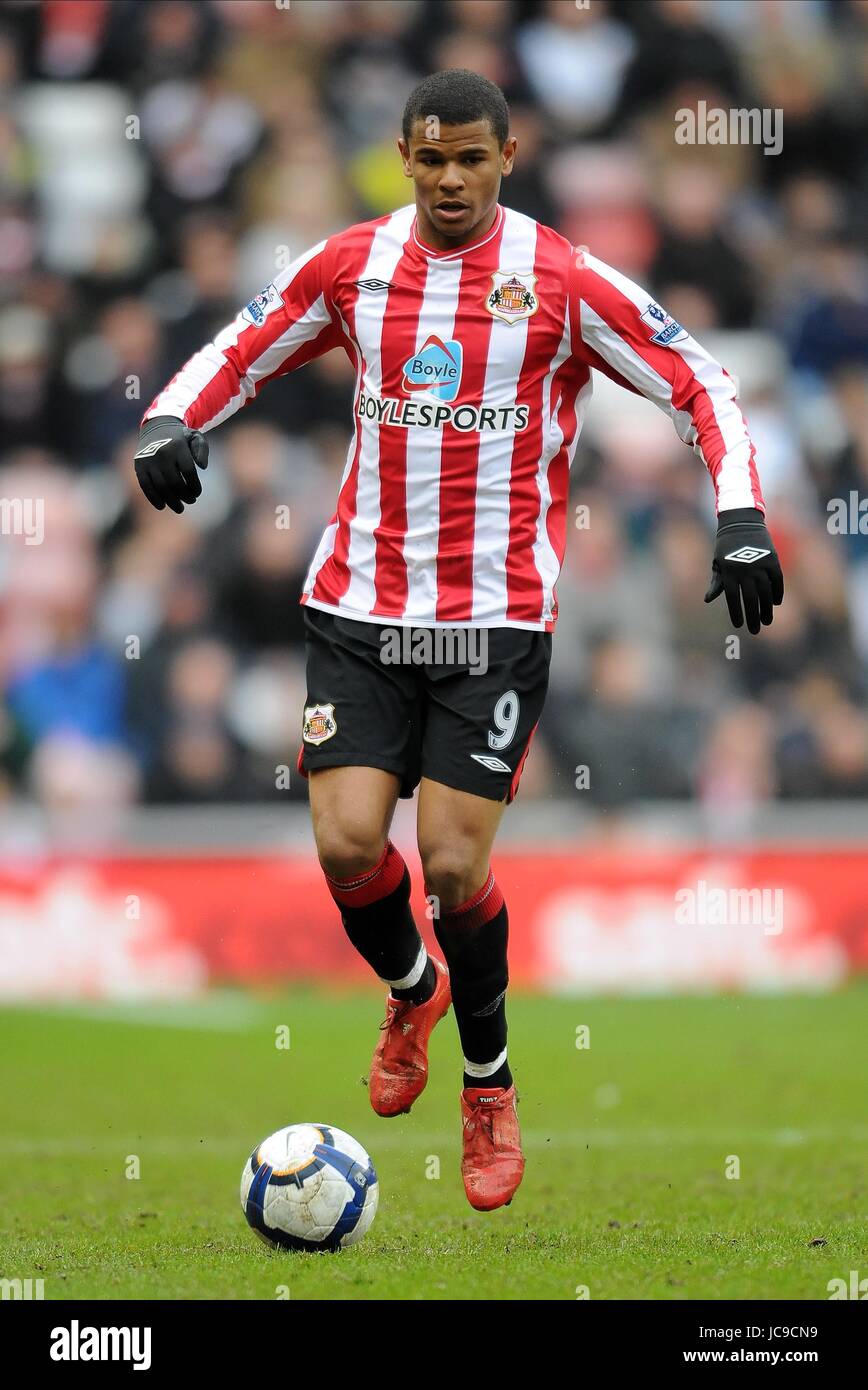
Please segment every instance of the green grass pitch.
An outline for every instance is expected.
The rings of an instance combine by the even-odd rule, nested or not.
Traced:
[[[0,1011],[0,1276],[44,1280],[45,1298],[262,1299],[576,1299],[585,1287],[591,1299],[828,1299],[827,1281],[867,1267],[863,1050],[868,985],[862,982],[834,995],[734,998],[548,1000],[511,993],[510,1044],[528,1165],[513,1205],[492,1214],[474,1213],[464,1198],[459,1169],[460,1053],[451,1013],[433,1035],[429,1086],[409,1116],[383,1121],[370,1111],[364,1079],[384,1007],[376,991],[344,994],[301,989],[265,997],[227,991],[192,1004]],[[247,1230],[237,1191],[243,1162],[256,1142],[284,1124],[308,1120],[335,1124],[356,1136],[371,1153],[382,1186],[378,1218],[360,1246],[332,1255],[270,1253]],[[578,1026],[590,1028],[590,1047],[576,1048]],[[275,1046],[279,1026],[289,1027],[289,1049]],[[140,1178],[125,1176],[132,1154],[140,1161]]]

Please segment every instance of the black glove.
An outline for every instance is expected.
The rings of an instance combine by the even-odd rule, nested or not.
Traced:
[[[706,604],[725,592],[730,616],[736,630],[742,626],[742,600],[748,629],[753,635],[760,632],[760,624],[771,625],[774,605],[780,605],[783,599],[784,583],[780,563],[762,513],[754,508],[736,508],[719,513],[717,536],[709,588],[705,596]]]
[[[179,515],[184,509],[184,503],[192,504],[203,490],[196,468],[207,468],[209,446],[204,434],[187,428],[178,417],[154,417],[146,421],[141,428],[138,450],[134,456],[135,470],[141,488],[150,503],[160,511],[167,505]]]

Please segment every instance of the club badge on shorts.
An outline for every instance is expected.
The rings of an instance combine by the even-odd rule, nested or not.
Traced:
[[[493,316],[508,324],[528,319],[535,314],[539,306],[539,301],[535,291],[537,275],[498,271],[492,274],[493,288],[486,298],[486,307]]]
[[[303,726],[303,740],[309,744],[318,745],[332,737],[337,731],[337,725],[334,713],[334,705],[329,703],[305,707]]]

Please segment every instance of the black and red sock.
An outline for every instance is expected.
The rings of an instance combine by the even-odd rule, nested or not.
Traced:
[[[467,902],[435,919],[434,930],[450,970],[452,999],[464,1056],[464,1086],[482,1088],[509,1087],[513,1081],[507,1058],[507,1029],[505,998],[508,981],[507,949],[508,939],[508,916],[502,894],[490,871],[486,883]]]
[[[374,867],[350,879],[338,880],[325,873],[328,887],[340,910],[345,930],[355,948],[389,987],[393,997],[421,1003],[430,998],[435,986],[435,970],[417,929],[410,908],[411,877],[402,857],[389,840],[380,859]]]

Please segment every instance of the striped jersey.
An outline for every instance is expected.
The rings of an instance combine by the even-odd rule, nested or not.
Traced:
[[[504,626],[552,631],[558,614],[555,587],[565,552],[569,471],[590,397],[594,368],[668,412],[680,437],[700,455],[714,482],[718,509],[764,507],[751,442],[731,378],[687,332],[639,286],[535,219],[498,205],[491,230],[455,251],[435,251],[420,238],[412,205],[337,233],[298,257],[177,373],[144,414],[178,416],[191,428],[208,432],[252,400],[266,383],[339,346],[355,367],[353,426],[336,505],[310,563],[300,602],[350,618],[423,626]]]

